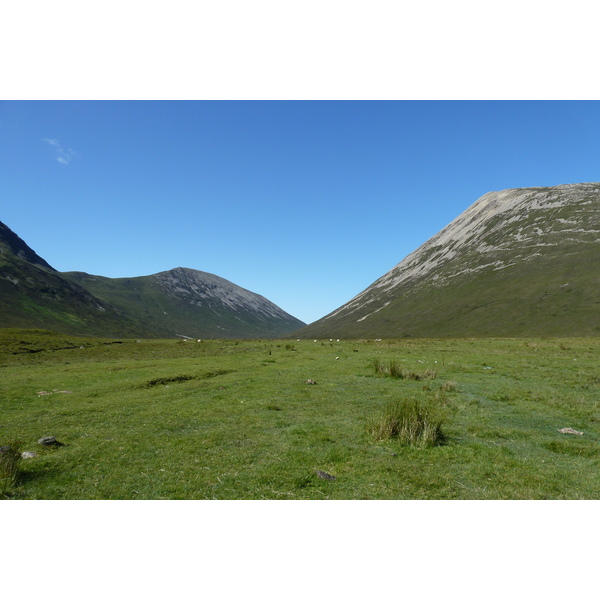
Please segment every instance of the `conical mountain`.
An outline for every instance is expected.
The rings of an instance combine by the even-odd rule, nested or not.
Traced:
[[[486,193],[462,214],[366,289],[334,312],[299,331],[299,335],[315,337],[390,338],[404,337],[555,336],[600,336],[600,183],[581,183],[542,188],[522,188]]]
[[[220,338],[272,338],[285,335],[303,326],[303,322],[290,315],[265,298],[216,275],[192,269],[179,267],[171,270],[147,276],[114,279],[78,272],[63,274],[98,298],[110,304],[126,314],[135,315],[141,327],[153,337],[170,337],[174,335],[185,337]]]

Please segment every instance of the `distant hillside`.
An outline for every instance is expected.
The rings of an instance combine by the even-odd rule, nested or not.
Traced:
[[[131,278],[113,279],[76,272],[63,274],[95,296],[129,315],[134,315],[145,331],[151,332],[153,337],[165,337],[177,335],[212,338],[271,338],[284,335],[303,326],[303,322],[293,317],[263,297],[238,286],[218,276],[187,268],[178,268],[148,276]]]
[[[0,327],[44,328],[70,334],[114,336],[139,336],[144,332],[133,320],[113,307],[95,297],[83,288],[53,269],[46,261],[41,258],[20,238],[5,225],[0,222]]]
[[[280,337],[304,325],[302,321],[291,316],[263,297],[217,276],[190,269],[179,268],[149,276],[123,279],[113,279],[81,273],[59,273],[4,224],[0,222],[0,327],[44,328],[70,334],[109,337],[169,337],[180,336],[214,338],[269,338]]]
[[[337,310],[299,331],[298,335],[317,337],[390,338],[407,336],[424,337],[515,336],[600,336],[600,183],[582,183],[545,188],[512,189],[485,194],[455,220],[366,289]]]

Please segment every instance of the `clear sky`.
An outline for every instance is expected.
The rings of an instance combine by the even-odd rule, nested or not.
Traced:
[[[7,101],[0,103],[0,219],[59,271],[79,270],[110,277],[141,276],[182,266],[214,273],[267,298],[307,323],[330,313],[377,279],[488,191],[600,180],[600,102],[590,101]]]

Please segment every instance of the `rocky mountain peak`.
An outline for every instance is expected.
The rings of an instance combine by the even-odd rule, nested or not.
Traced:
[[[234,311],[250,311],[258,316],[262,315],[268,318],[291,317],[277,306],[262,296],[241,287],[217,275],[183,267],[178,267],[171,270],[159,273],[153,276],[157,282],[167,294],[198,306],[219,304]]]

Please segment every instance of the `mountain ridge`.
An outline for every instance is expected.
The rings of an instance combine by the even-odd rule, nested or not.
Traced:
[[[216,275],[181,267],[148,276],[114,279],[81,272],[60,273],[38,255],[4,223],[0,223],[0,327],[49,328],[63,333],[107,337],[170,337],[177,336],[213,338],[264,338],[280,337],[306,324],[287,313],[265,298]]]
[[[36,253],[15,233],[7,226],[0,221],[0,255],[7,251],[29,263],[34,264],[51,271],[57,271],[52,267]]]
[[[176,268],[150,275],[126,278],[110,278],[79,272],[69,272],[64,275],[97,297],[127,314],[135,313],[144,327],[158,337],[172,334],[193,337],[275,337],[302,327],[304,323],[287,313],[265,298],[216,275],[184,267]]]
[[[597,307],[600,302],[598,270],[594,265],[600,250],[600,183],[590,182],[549,187],[515,188],[485,194],[450,223],[364,290],[336,310],[297,333],[317,337],[398,337],[405,336],[434,337],[490,335],[503,336],[552,334],[598,335],[600,324]],[[541,294],[553,318],[568,315],[562,322],[542,324],[543,316],[536,313],[541,301],[537,294]],[[558,289],[563,291],[570,286],[570,292],[577,290],[578,303],[555,298]],[[521,310],[513,304],[522,302]],[[581,309],[579,317],[574,308]]]

